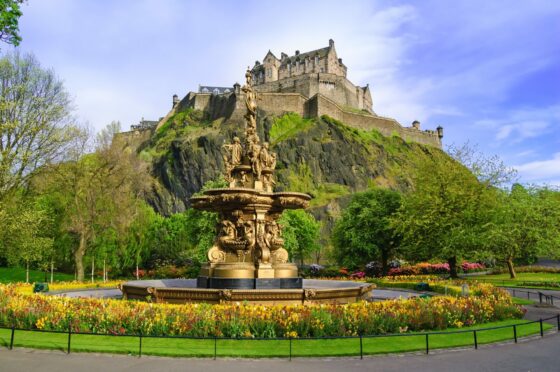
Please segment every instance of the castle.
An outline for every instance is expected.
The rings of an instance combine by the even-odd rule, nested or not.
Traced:
[[[252,69],[254,88],[258,95],[258,107],[271,115],[281,115],[287,112],[295,112],[306,118],[312,118],[327,115],[349,126],[365,130],[375,129],[385,136],[399,136],[408,141],[416,142],[441,148],[441,142],[443,135],[443,129],[440,125],[436,130],[421,130],[419,121],[414,121],[411,127],[404,127],[394,119],[377,115],[372,108],[372,98],[369,85],[362,87],[355,85],[347,79],[347,68],[337,55],[334,42],[331,38],[327,47],[303,53],[297,50],[291,57],[282,52],[279,59],[269,50],[262,62],[256,61]],[[242,121],[245,108],[244,103],[244,94],[236,82],[232,87],[219,87],[199,86],[198,92],[189,92],[181,101],[177,95],[173,96],[172,110],[156,124],[158,128],[177,112],[189,107],[203,111],[207,118],[213,120],[221,117]]]

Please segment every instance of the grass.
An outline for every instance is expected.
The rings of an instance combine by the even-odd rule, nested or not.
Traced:
[[[560,286],[560,273],[536,273],[524,272],[522,273],[518,273],[516,279],[511,279],[508,273],[500,274],[492,274],[468,277],[469,280],[474,280],[490,282],[497,285],[516,287],[559,290]]]
[[[144,337],[142,341],[142,353],[152,355],[194,357],[214,357],[214,346],[218,357],[288,357],[290,352],[290,340],[243,340],[217,339],[215,344],[213,339],[150,338]],[[338,339],[292,339],[292,356],[344,356],[359,355],[361,341],[357,338]],[[102,336],[71,334],[71,351],[94,352],[104,352],[137,355],[139,350],[139,338],[122,336]],[[425,333],[415,333],[407,337],[397,336],[363,337],[363,354],[398,353],[425,350]],[[477,330],[478,343],[482,344],[513,339],[513,327],[485,331],[479,329],[484,328],[517,324],[517,336],[522,337],[539,333],[539,323],[521,325],[523,320],[507,320],[470,327],[465,327],[460,330]],[[51,333],[27,331],[15,331],[14,346],[66,351],[69,336],[64,333]],[[450,329],[438,334],[429,336],[429,349],[469,346],[473,346],[473,332],[454,334],[450,332],[458,329]],[[0,345],[5,347],[9,346],[11,331],[7,329],[0,329]],[[551,329],[551,325],[544,323],[544,329]]]
[[[12,267],[0,267],[0,283],[6,283],[25,282],[26,276],[26,271],[24,268]],[[45,282],[45,272],[36,270],[30,270],[29,277],[30,283],[37,282]],[[62,273],[54,272],[54,281],[74,281],[74,275]],[[50,273],[47,274],[47,281],[51,282],[50,281]]]
[[[308,129],[314,124],[314,120],[310,119],[304,119],[299,115],[295,113],[288,113],[280,117],[275,118],[272,126],[269,133],[270,137],[270,141],[272,145],[277,143],[294,137],[300,132],[304,131]]]

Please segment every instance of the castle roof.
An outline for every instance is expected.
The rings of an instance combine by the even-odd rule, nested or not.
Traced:
[[[198,92],[201,93],[207,93],[218,94],[229,93],[233,91],[234,90],[230,87],[222,87],[204,86],[200,86],[199,84],[199,88]]]
[[[330,46],[326,47],[311,51],[303,53],[296,54],[292,56],[290,56],[281,61],[283,66],[289,62],[293,64],[294,63],[299,60],[299,61],[303,61],[307,58],[312,59],[316,57],[314,56],[319,56],[317,57],[321,58],[325,57],[329,52],[331,48]]]

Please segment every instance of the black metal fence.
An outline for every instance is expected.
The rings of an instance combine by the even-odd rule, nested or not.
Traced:
[[[137,351],[138,357],[142,357],[143,339],[181,339],[204,340],[213,342],[213,359],[218,358],[218,347],[221,341],[240,341],[244,340],[259,341],[284,341],[289,343],[289,349],[287,354],[283,356],[291,360],[293,356],[293,345],[294,341],[303,342],[311,340],[317,341],[322,340],[351,339],[356,339],[356,352],[349,355],[359,356],[363,360],[364,352],[364,339],[372,339],[388,337],[424,337],[425,353],[429,355],[430,349],[430,336],[460,334],[472,334],[472,344],[475,349],[478,349],[479,343],[479,336],[482,332],[508,328],[512,330],[511,336],[511,340],[517,343],[520,336],[518,332],[519,327],[538,323],[540,336],[544,338],[544,329],[543,322],[549,321],[554,323],[557,332],[560,332],[560,313],[555,316],[517,324],[491,327],[472,330],[464,330],[417,333],[404,333],[334,337],[298,338],[233,338],[209,337],[175,336],[169,336],[163,335],[157,336],[137,334],[117,334],[74,332],[70,329],[67,331],[56,331],[32,329],[28,329],[13,327],[0,327],[1,329],[10,331],[10,339],[8,347],[11,350],[14,346],[14,340],[18,331],[35,332],[59,334],[65,334],[67,338],[66,353],[70,353],[72,349],[72,335],[106,336],[138,338]],[[402,350],[392,350],[393,353]],[[205,355],[212,357],[211,353]]]
[[[560,303],[560,297],[548,293],[544,293],[540,291],[532,291],[524,289],[520,289],[511,287],[505,287],[511,293],[513,297],[523,298],[527,297],[527,300],[531,300],[538,301],[541,305],[545,304],[547,305],[554,306],[554,300],[556,303]]]

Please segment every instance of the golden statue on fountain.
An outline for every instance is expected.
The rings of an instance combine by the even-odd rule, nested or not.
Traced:
[[[257,130],[257,110],[256,95],[252,86],[252,73],[248,70],[245,75],[246,82],[242,89],[247,110],[245,117],[245,138],[243,142],[238,137],[234,137],[231,143],[223,145],[223,158],[225,166],[225,177],[229,184],[228,188],[207,190],[200,196],[191,198],[192,206],[197,209],[218,212],[220,216],[217,236],[213,245],[208,252],[208,263],[201,271],[197,284],[198,288],[246,289],[301,288],[302,280],[298,276],[297,265],[288,262],[288,253],[283,246],[284,241],[281,237],[281,226],[276,222],[284,210],[306,208],[311,198],[308,194],[292,192],[272,192],[275,185],[274,174],[277,159],[276,154],[269,149],[269,143],[261,143]]]

